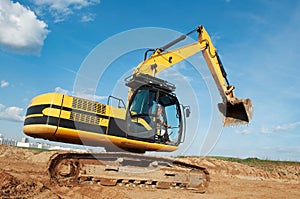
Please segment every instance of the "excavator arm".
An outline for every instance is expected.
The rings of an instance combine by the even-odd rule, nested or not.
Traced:
[[[160,48],[156,49],[153,54],[138,65],[133,74],[138,74],[140,73],[155,76],[162,71],[187,58],[201,51],[209,68],[223,101],[223,103],[218,104],[219,110],[223,114],[224,118],[224,125],[227,126],[233,125],[248,124],[252,118],[253,110],[252,104],[250,99],[238,99],[234,94],[234,86],[229,84],[226,73],[221,61],[208,33],[203,26],[199,26],[194,30],[185,35],[183,35],[177,39]],[[187,36],[196,31],[198,32],[198,41],[194,43],[169,51],[165,52],[164,51],[179,42],[185,39]],[[129,94],[129,100],[131,95],[132,90]]]

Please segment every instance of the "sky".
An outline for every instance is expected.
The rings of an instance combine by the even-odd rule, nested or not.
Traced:
[[[176,93],[182,103],[191,105],[193,115],[188,119],[187,136],[185,142],[179,150],[182,155],[219,155],[244,158],[253,157],[267,159],[300,161],[300,103],[298,54],[300,49],[300,2],[295,0],[280,1],[262,0],[214,0],[158,1],[74,0],[0,0],[0,133],[6,137],[20,140],[24,136],[22,129],[26,109],[32,98],[40,94],[51,92],[59,92],[89,98],[92,93],[94,99],[104,103],[107,96],[113,94],[126,100],[126,91],[123,79],[131,74],[133,70],[143,59],[146,48],[156,48],[166,44],[182,33],[186,33],[203,24],[219,53],[231,84],[235,85],[235,94],[240,98],[250,98],[254,106],[253,120],[248,126],[223,128],[221,124],[222,117],[216,112],[216,104],[220,99],[200,52],[164,72],[159,76],[177,85]],[[92,81],[95,89],[91,92],[88,82],[83,90],[79,90],[77,86],[81,81],[86,82]],[[91,58],[98,62],[97,68],[85,71]],[[101,72],[101,78],[94,78],[94,70]],[[187,44],[193,39],[198,39],[196,34],[182,44]],[[121,37],[131,35],[130,39]],[[113,61],[108,59],[114,57]]]

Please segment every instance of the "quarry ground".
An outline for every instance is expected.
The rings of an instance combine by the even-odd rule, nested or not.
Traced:
[[[260,161],[255,159],[251,159],[243,161],[231,158],[196,158],[194,157],[184,158],[184,161],[191,162],[206,167],[210,173],[211,180],[207,192],[203,194],[193,192],[189,190],[173,189],[162,189],[120,186],[107,187],[94,184],[82,184],[70,186],[60,186],[51,184],[47,172],[47,163],[50,157],[54,152],[44,152],[8,146],[0,145],[0,198],[46,198],[50,199],[65,198],[103,198],[107,199],[114,198],[124,198],[131,199],[135,198],[144,199],[158,198],[162,199],[169,198],[195,199],[208,198],[271,198],[300,198],[300,163],[294,162]]]

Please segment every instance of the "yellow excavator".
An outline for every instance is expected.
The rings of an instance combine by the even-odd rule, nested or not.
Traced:
[[[100,103],[72,96],[56,93],[48,93],[36,97],[31,101],[26,114],[23,130],[26,135],[36,138],[41,138],[53,141],[75,144],[104,147],[107,152],[99,153],[86,153],[62,152],[54,154],[49,160],[48,171],[52,182],[63,184],[77,183],[89,181],[103,185],[132,185],[147,186],[159,188],[186,188],[205,193],[209,180],[209,174],[206,169],[198,165],[191,164],[172,158],[142,154],[148,151],[171,152],[178,149],[179,145],[183,142],[185,133],[185,120],[190,114],[189,106],[184,106],[180,104],[175,94],[176,85],[156,77],[158,73],[191,56],[201,51],[209,68],[223,101],[217,106],[224,117],[224,126],[248,124],[251,120],[253,112],[252,104],[250,99],[238,99],[234,94],[234,86],[229,84],[226,73],[215,48],[212,43],[209,35],[202,25],[194,30],[160,48],[147,50],[144,61],[139,64],[131,76],[126,79],[126,85],[130,88],[126,105],[122,99],[110,96],[107,104]],[[167,51],[166,50],[178,43],[194,32],[198,32],[198,41],[189,45]],[[119,105],[115,107],[109,105],[110,100],[117,100]],[[152,55],[148,57],[148,53],[152,51]]]

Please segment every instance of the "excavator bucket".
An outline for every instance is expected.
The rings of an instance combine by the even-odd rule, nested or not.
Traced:
[[[253,108],[251,100],[247,98],[248,99],[242,99],[234,98],[231,102],[221,103],[218,104],[219,111],[223,114],[224,118],[224,122],[223,125],[226,126],[237,126],[242,125],[249,124],[252,118],[253,112]]]

